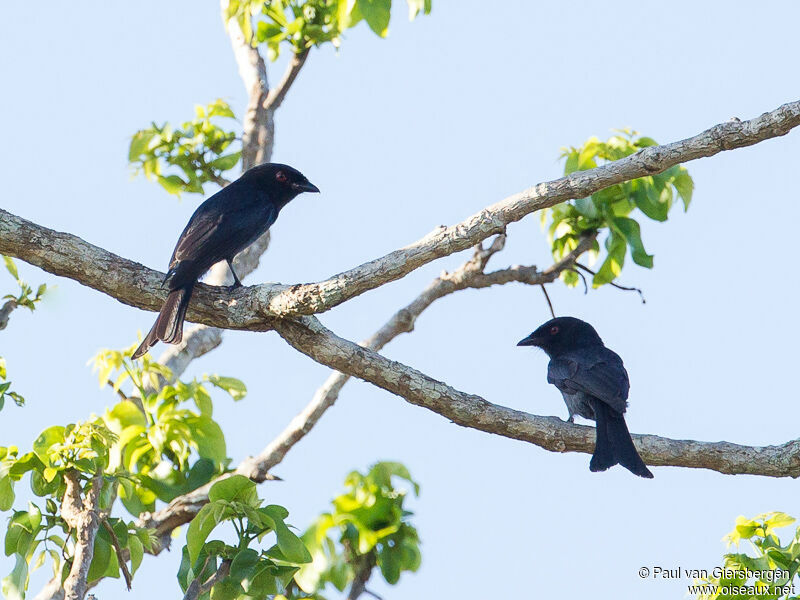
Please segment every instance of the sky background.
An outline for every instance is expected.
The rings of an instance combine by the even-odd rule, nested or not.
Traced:
[[[417,240],[440,224],[452,224],[517,191],[562,174],[559,149],[627,125],[663,143],[682,139],[732,117],[750,118],[797,98],[797,3],[669,2],[497,2],[435,0],[433,13],[409,24],[405,3],[396,2],[388,40],[380,40],[362,24],[346,34],[341,50],[314,50],[277,116],[274,160],[296,166],[324,192],[300,197],[283,211],[260,267],[247,283],[317,281]],[[391,589],[376,578],[369,587],[388,599],[577,596],[666,599],[685,596],[687,581],[640,580],[639,567],[712,568],[719,564],[736,517],[777,510],[800,516],[796,481],[680,468],[653,467],[654,481],[641,480],[621,468],[592,475],[587,454],[553,454],[532,445],[463,428],[363,382],[350,382],[320,423],[273,472],[285,481],[260,485],[261,496],[290,509],[290,522],[303,529],[340,492],[345,474],[381,459],[403,461],[422,487],[421,496],[409,502],[423,542],[423,566]],[[656,257],[653,271],[627,265],[620,282],[643,288],[647,300],[609,288],[595,291],[549,286],[557,314],[583,317],[624,360],[632,382],[628,420],[631,431],[684,439],[775,445],[797,437],[797,389],[789,382],[797,367],[796,225],[800,220],[795,180],[800,131],[788,136],[687,164],[697,189],[688,214],[677,207],[666,224],[642,220],[644,246]],[[2,208],[47,227],[68,231],[117,254],[164,271],[174,243],[200,198],[168,196],[158,185],[131,176],[126,160],[130,135],[154,120],[180,122],[193,116],[193,105],[224,98],[241,117],[247,100],[215,2],[1,3],[0,28]],[[33,315],[16,310],[0,344],[16,389],[29,400],[25,409],[8,404],[0,415],[0,444],[27,448],[42,429],[100,414],[117,399],[99,388],[86,362],[100,347],[124,348],[150,326],[154,317],[87,288],[19,263],[24,279],[56,286]],[[419,318],[415,332],[395,340],[383,353],[492,402],[541,415],[567,416],[558,390],[546,384],[546,356],[514,344],[550,316],[539,289],[513,284],[488,290],[461,292],[436,303]],[[288,347],[275,333],[227,332],[223,346],[193,363],[185,378],[212,372],[241,378],[249,386],[248,398],[238,403],[217,394],[215,415],[224,429],[233,463],[260,451],[310,399],[329,371]],[[354,341],[369,335],[441,271],[461,264],[467,253],[441,260],[320,316],[326,326]],[[107,581],[94,591],[98,598],[180,598],[176,577],[181,541],[170,554],[146,558],[128,595],[121,580]],[[552,263],[536,214],[509,228],[508,246],[489,266]],[[32,581],[33,596],[50,571],[46,567]],[[273,83],[284,70],[281,61],[268,67]],[[14,281],[0,275],[3,290],[12,290]],[[3,577],[14,563],[1,557]]]

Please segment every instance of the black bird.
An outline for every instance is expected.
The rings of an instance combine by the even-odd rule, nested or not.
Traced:
[[[621,358],[613,351],[605,347],[600,337],[590,324],[573,317],[558,317],[545,323],[516,345],[521,346],[537,346],[544,350],[550,358],[547,380],[560,390],[569,412],[569,422],[574,422],[574,414],[596,421],[596,440],[595,451],[590,462],[590,472],[604,471],[618,463],[640,477],[654,478],[636,450],[624,419],[629,389],[629,379]]]
[[[173,344],[181,342],[184,317],[195,283],[211,266],[223,260],[227,261],[234,279],[234,288],[242,285],[233,268],[232,261],[236,254],[251,244],[269,229],[284,206],[302,192],[320,192],[302,173],[289,166],[275,163],[268,163],[251,168],[239,178],[203,202],[193,214],[178,241],[171,257],[167,274],[164,281],[170,292],[153,327],[132,356],[135,359],[141,357],[159,340]]]

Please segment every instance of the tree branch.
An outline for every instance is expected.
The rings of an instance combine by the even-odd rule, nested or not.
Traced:
[[[243,121],[242,148],[243,171],[268,160],[272,153],[274,130],[273,112],[266,109],[265,104],[269,92],[266,65],[258,50],[248,43],[235,19],[226,20],[225,16],[228,0],[220,0],[223,23],[230,39],[240,76],[248,93],[248,104]]]
[[[230,571],[231,560],[223,560],[215,573],[202,583],[197,579],[193,580],[187,589],[186,593],[183,600],[197,600],[205,594],[209,592],[216,583],[227,577]]]
[[[66,488],[61,510],[62,516],[67,523],[76,533],[76,541],[72,567],[64,583],[65,600],[84,600],[88,587],[87,577],[94,550],[94,542],[100,523],[100,518],[98,513],[100,489],[102,477],[98,474],[92,479],[91,488],[85,495],[85,501],[81,497],[81,488],[78,473],[73,470],[65,472],[64,477]]]
[[[265,110],[274,112],[280,106],[303,66],[309,54],[309,48],[303,51],[292,55],[283,77],[279,84],[273,89],[269,93],[264,104]]]
[[[18,306],[16,300],[12,299],[8,299],[0,308],[0,331],[6,328],[11,314]]]
[[[549,207],[569,199],[585,197],[616,183],[660,172],[674,165],[783,135],[800,123],[800,104],[798,100],[749,121],[729,121],[686,140],[646,148],[626,158],[530,188],[483,210],[457,225],[440,228],[415,243],[321,282],[294,286],[267,284],[242,288],[232,291],[199,284],[188,312],[189,320],[218,327],[262,331],[273,328],[273,318],[313,314],[323,312],[365,292],[400,278],[427,263],[473,246],[534,211]],[[54,274],[66,276],[110,295],[125,303],[150,310],[160,309],[167,292],[159,287],[164,275],[92,245],[75,236],[47,229],[0,210],[0,253],[19,258]]]

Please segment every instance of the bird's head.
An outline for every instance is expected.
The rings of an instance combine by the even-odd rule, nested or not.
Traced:
[[[277,194],[287,202],[303,192],[320,193],[319,189],[313,184],[298,170],[288,165],[276,163],[266,163],[249,169],[241,178],[255,182],[258,186],[263,186]]]
[[[542,348],[550,357],[584,346],[602,344],[602,340],[594,329],[589,323],[573,317],[559,317],[550,320],[539,327],[528,336],[517,343],[518,346],[536,346]]]

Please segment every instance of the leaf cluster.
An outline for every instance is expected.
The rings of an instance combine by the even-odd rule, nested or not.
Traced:
[[[784,588],[789,584],[794,584],[800,569],[800,526],[796,530],[789,543],[783,544],[775,531],[793,524],[796,519],[782,512],[771,512],[758,515],[751,519],[741,516],[737,518],[735,529],[723,538],[729,545],[738,547],[743,542],[747,541],[754,550],[755,557],[743,552],[733,552],[724,555],[722,577],[702,578],[702,582],[715,586],[719,591],[713,594],[698,594],[698,600],[736,600],[750,596],[726,594],[723,590],[741,588],[746,586],[758,589],[756,597],[768,600],[776,600],[780,598],[795,599],[799,596],[786,594]],[[751,578],[745,577],[748,571],[757,576]],[[772,576],[782,572],[784,577]]]
[[[295,579],[301,590],[308,594],[318,594],[329,584],[342,592],[365,569],[371,569],[373,565],[378,567],[384,579],[391,584],[396,584],[403,571],[416,571],[421,563],[418,533],[410,522],[411,513],[403,507],[407,492],[394,486],[392,480],[393,476],[411,484],[416,496],[419,492],[419,486],[411,477],[406,466],[396,462],[378,462],[365,473],[354,471],[348,475],[345,481],[346,492],[333,500],[333,511],[322,514],[302,536],[314,561],[302,567]]]
[[[604,242],[605,252],[601,265],[593,278],[593,286],[597,287],[612,282],[621,274],[627,252],[638,266],[653,268],[653,256],[646,251],[642,241],[640,224],[633,216],[643,215],[651,220],[666,221],[677,197],[683,201],[684,210],[688,210],[692,197],[694,183],[684,166],[676,165],[661,173],[613,185],[598,192],[589,197],[563,203],[542,212],[542,225],[547,227],[548,239],[554,259],[559,260],[577,247],[582,237],[600,232],[607,232]],[[595,137],[590,138],[582,146],[563,149],[561,157],[565,159],[564,175],[590,169],[621,159],[649,146],[658,145],[655,140],[625,128],[604,142]],[[579,277],[575,271],[567,270],[561,273],[562,280],[569,286],[577,285]],[[595,242],[593,252],[598,255],[602,254],[599,243]]]
[[[237,137],[235,132],[217,124],[219,118],[236,119],[233,111],[225,101],[219,99],[205,106],[195,105],[195,119],[181,123],[181,127],[174,127],[168,122],[160,126],[153,122],[150,127],[138,131],[133,135],[129,148],[128,159],[136,174],[143,173],[148,179],[157,181],[169,194],[193,193],[204,194],[204,184],[211,182],[223,186],[226,182],[222,174],[236,166],[241,156],[241,151],[226,152]]]
[[[225,16],[228,21],[232,19],[237,22],[247,41],[253,44],[266,44],[268,60],[274,61],[279,57],[282,45],[288,45],[295,54],[300,54],[315,46],[331,43],[338,48],[344,31],[365,21],[373,32],[382,37],[387,37],[391,14],[391,0],[268,0],[230,0]],[[420,13],[430,14],[432,0],[407,0],[411,21]]]
[[[185,593],[193,581],[206,582],[226,561],[229,566],[228,575],[218,580],[201,598],[232,600],[260,599],[284,592],[301,565],[310,561],[311,557],[301,539],[290,530],[285,521],[289,513],[284,507],[276,505],[262,506],[263,502],[258,496],[255,482],[241,475],[233,475],[216,482],[209,490],[209,500],[189,525],[178,580]],[[208,541],[210,534],[223,524],[232,525],[236,535],[236,544],[229,544],[217,539]],[[264,550],[250,547],[272,533],[276,542]]]
[[[10,511],[15,501],[15,485],[27,474],[33,494],[45,499],[46,514],[32,503],[26,511],[14,511],[6,537],[6,555],[16,555],[16,564],[11,574],[2,581],[6,598],[23,598],[30,572],[39,567],[50,556],[54,571],[66,577],[70,569],[75,537],[58,511],[67,490],[67,476],[77,481],[84,493],[94,485],[99,485],[99,508],[105,515],[110,512],[117,498],[134,517],[155,509],[156,500],[167,502],[208,482],[225,471],[228,465],[224,435],[213,417],[213,404],[208,385],[224,390],[238,401],[246,395],[246,386],[236,378],[207,375],[199,381],[164,383],[159,390],[155,385],[161,378],[170,379],[170,371],[147,356],[143,361],[131,361],[134,344],[124,350],[101,350],[92,361],[102,387],[109,387],[123,398],[100,417],[94,416],[84,422],[47,427],[34,441],[30,452],[20,455],[17,446],[0,447],[0,511]],[[105,577],[119,577],[121,556],[117,550],[126,551],[131,573],[138,569],[144,550],[150,547],[149,533],[119,519],[106,518],[96,537],[93,561],[90,566],[89,581]],[[34,558],[40,543],[44,549]]]

